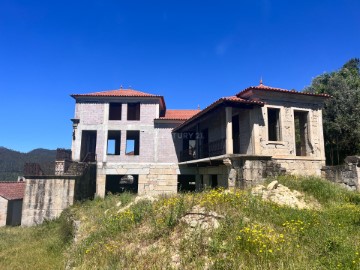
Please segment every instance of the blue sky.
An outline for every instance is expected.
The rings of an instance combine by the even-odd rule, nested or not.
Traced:
[[[113,89],[118,89],[121,85],[146,92],[164,95],[169,109],[193,109],[200,105],[202,109],[219,97],[231,95],[251,85],[258,85],[261,75],[265,85],[300,90],[311,83],[312,78],[324,72],[339,69],[349,58],[360,57],[360,0],[276,1],[269,0],[221,1],[105,1],[33,1],[0,0],[0,146],[6,147],[25,152],[39,147],[53,149],[60,147],[71,148],[71,122],[74,112],[74,101],[69,95],[73,93],[82,93]]]

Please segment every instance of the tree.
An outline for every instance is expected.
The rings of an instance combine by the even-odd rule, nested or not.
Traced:
[[[348,61],[342,68],[335,72],[325,73],[314,78],[311,85],[303,90],[305,91],[318,94],[323,93],[329,94],[333,97],[327,100],[324,105],[323,116],[324,134],[326,154],[327,159],[332,165],[341,164],[346,156],[360,154],[360,59],[356,58]]]

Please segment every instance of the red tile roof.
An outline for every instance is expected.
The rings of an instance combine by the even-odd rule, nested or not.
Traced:
[[[231,103],[243,104],[248,105],[252,105],[263,106],[264,102],[252,100],[248,100],[244,99],[234,96],[229,96],[231,97],[223,97],[214,102],[198,113],[193,116],[177,127],[173,129],[173,132],[175,132],[181,128],[186,125],[205,114],[219,105],[226,102]]]
[[[117,90],[112,90],[97,92],[82,94],[73,94],[70,96],[75,97],[86,97],[95,96],[114,97],[162,97],[160,96],[147,93],[131,89],[115,89]]]
[[[241,97],[243,97],[244,94],[252,90],[261,90],[277,92],[281,92],[293,94],[304,95],[310,96],[327,97],[331,97],[330,95],[326,94],[315,94],[303,92],[299,92],[294,90],[289,90],[280,88],[276,88],[264,85],[263,86],[262,80],[258,86],[251,86],[239,92],[236,96]]]
[[[200,109],[196,110],[166,110],[165,116],[161,117],[158,119],[156,120],[186,120],[192,117],[201,111]]]
[[[118,89],[114,90],[110,90],[98,92],[89,93],[81,94],[73,94],[70,96],[74,98],[89,97],[156,97],[161,99],[162,106],[162,110],[166,108],[164,97],[160,95],[156,95],[143,92],[137,90],[129,89]]]
[[[12,200],[23,199],[25,190],[25,182],[0,182],[0,196],[8,200]]]

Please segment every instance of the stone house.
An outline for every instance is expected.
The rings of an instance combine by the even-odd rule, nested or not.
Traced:
[[[8,225],[12,226],[21,225],[22,210],[23,196],[24,198],[25,182],[0,182],[0,226],[4,226]]]
[[[96,194],[103,197],[108,192],[121,192],[126,190],[141,194],[175,193],[180,190],[197,190],[207,187],[222,186],[226,187],[251,185],[271,175],[283,173],[314,175],[320,176],[321,168],[325,163],[325,157],[322,124],[322,108],[324,100],[330,96],[324,94],[318,95],[264,86],[261,81],[260,85],[246,88],[233,96],[221,98],[202,110],[171,110],[166,108],[164,97],[129,89],[121,89],[85,94],[76,94],[72,95],[76,102],[73,123],[72,162],[88,162],[96,164]]]

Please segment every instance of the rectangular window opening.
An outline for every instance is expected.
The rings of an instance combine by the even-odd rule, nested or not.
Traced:
[[[268,140],[271,141],[279,141],[281,140],[280,125],[280,109],[272,108],[268,108]]]
[[[299,111],[295,111],[294,114],[295,135],[296,151],[296,156],[307,156],[309,153],[309,147],[308,140],[309,142],[308,129],[308,112]]]
[[[192,192],[196,190],[196,175],[178,175],[178,192],[187,192],[192,191]]]
[[[127,192],[134,193],[138,193],[138,175],[106,175],[105,194],[107,195],[111,194],[115,194]]]
[[[127,106],[128,106],[127,115],[127,120],[134,120],[136,121],[140,120],[140,103],[128,103]]]
[[[122,108],[122,104],[120,103],[110,103],[109,106],[109,120],[121,120]]]
[[[96,157],[96,149],[97,135],[97,131],[87,130],[83,130],[82,133],[81,145],[80,152],[80,161],[83,162],[91,162],[95,161]]]
[[[128,155],[139,155],[140,137],[140,131],[127,131],[126,142],[126,150],[125,154]]]
[[[120,151],[121,145],[120,147],[121,137],[121,132],[119,131],[108,131],[107,151],[107,155],[120,155]]]

